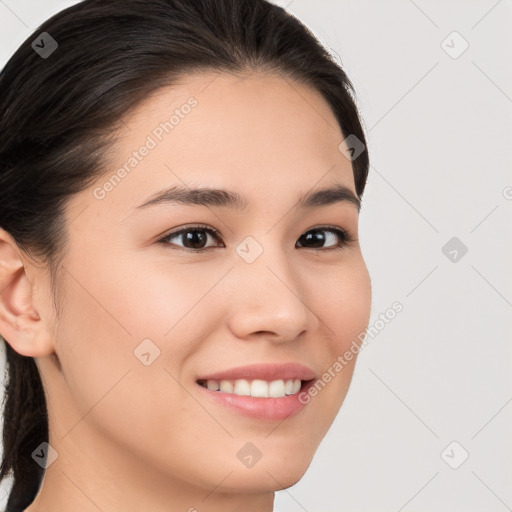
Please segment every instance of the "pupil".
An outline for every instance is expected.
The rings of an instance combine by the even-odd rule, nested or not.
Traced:
[[[185,242],[186,247],[188,242],[193,246],[188,248],[202,248],[205,243],[206,243],[207,239],[207,235],[203,232],[198,230],[193,230],[195,231],[190,231],[186,232],[185,238]],[[198,244],[201,247],[197,247]]]
[[[311,244],[315,247],[322,247],[325,241],[325,238],[322,231],[311,231],[307,234],[303,236],[309,244]],[[301,241],[301,245],[305,242]]]

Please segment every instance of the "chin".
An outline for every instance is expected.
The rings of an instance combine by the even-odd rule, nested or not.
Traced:
[[[312,456],[307,458],[305,454],[275,453],[267,457],[264,456],[251,467],[247,468],[241,467],[237,467],[225,483],[231,490],[241,492],[262,492],[277,491],[288,488],[296,484],[305,474],[312,460]]]

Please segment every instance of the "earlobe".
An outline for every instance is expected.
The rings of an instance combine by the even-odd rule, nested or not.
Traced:
[[[0,227],[0,333],[15,351],[24,356],[37,357],[51,354],[53,350],[49,334],[47,328],[33,304],[33,286],[28,277],[24,263],[21,257],[21,251],[10,234]]]

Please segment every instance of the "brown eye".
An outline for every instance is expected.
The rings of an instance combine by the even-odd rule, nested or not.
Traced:
[[[317,249],[321,249],[325,248],[329,250],[342,248],[347,245],[353,240],[347,231],[338,228],[328,227],[321,228],[317,228],[310,230],[301,236],[298,241],[302,247]],[[325,233],[329,233],[326,237]],[[327,243],[327,246],[323,245]]]
[[[160,241],[161,242],[166,244],[173,245],[196,252],[201,252],[207,249],[215,247],[215,245],[211,246],[207,246],[208,241],[208,237],[218,240],[220,239],[218,233],[212,229],[203,227],[186,227],[169,234]],[[170,243],[173,239],[181,240],[182,244]]]

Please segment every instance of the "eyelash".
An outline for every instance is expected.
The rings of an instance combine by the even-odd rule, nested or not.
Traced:
[[[341,241],[337,245],[325,248],[308,248],[316,251],[321,251],[340,250],[351,244],[355,241],[354,237],[346,230],[333,226],[318,226],[307,231],[303,234],[316,231],[328,231],[336,234]],[[208,233],[218,240],[220,240],[221,236],[219,232],[213,228],[200,225],[189,225],[168,234],[163,238],[157,241],[158,243],[162,243],[163,245],[172,246],[169,241],[172,238],[190,231],[203,231]],[[213,249],[220,247],[210,247],[199,249],[195,249],[178,246],[175,247],[186,252],[201,253]]]

